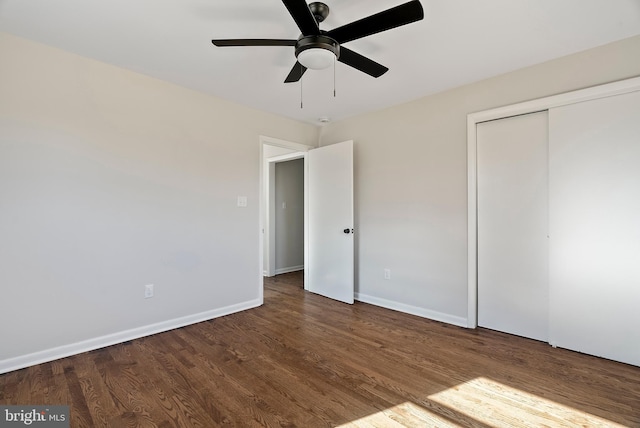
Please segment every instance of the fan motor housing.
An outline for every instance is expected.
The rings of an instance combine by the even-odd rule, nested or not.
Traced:
[[[313,2],[308,5],[310,10],[314,16],[317,22],[320,23],[324,21],[329,14],[330,10],[328,6],[324,3],[320,2]]]
[[[329,51],[333,53],[336,57],[336,59],[339,58],[340,48],[339,43],[332,38],[325,35],[313,35],[309,36],[302,36],[297,42],[295,46],[295,52],[296,58],[302,52],[308,49],[324,49]]]

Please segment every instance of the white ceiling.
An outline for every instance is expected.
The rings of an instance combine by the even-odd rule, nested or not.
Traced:
[[[389,72],[377,79],[338,63],[335,69],[337,96],[333,97],[333,69],[307,72],[300,83],[283,83],[295,60],[293,47],[213,47],[211,38],[298,38],[299,31],[281,0],[0,0],[0,30],[256,108],[310,123],[318,123],[318,118],[325,116],[335,121],[368,111],[375,110],[635,35],[640,34],[640,0],[421,0],[425,13],[425,20],[348,43],[344,45],[390,68]],[[408,0],[324,0],[332,10],[321,28],[328,30],[403,3]],[[305,108],[300,108],[301,89]]]

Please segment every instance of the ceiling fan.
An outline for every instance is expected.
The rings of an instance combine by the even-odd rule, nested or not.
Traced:
[[[321,2],[313,2],[307,5],[305,0],[282,0],[294,20],[302,33],[298,39],[215,39],[211,41],[217,47],[244,46],[291,46],[295,47],[296,62],[286,79],[285,83],[295,82],[300,80],[307,69],[321,69],[329,67],[336,60],[376,78],[387,72],[388,68],[343,46],[344,43],[398,27],[423,19],[425,14],[419,0],[414,0],[328,31],[321,30],[318,25],[329,15],[329,7]]]

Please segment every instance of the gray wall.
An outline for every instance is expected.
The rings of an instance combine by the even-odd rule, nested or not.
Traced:
[[[262,202],[263,206],[263,213],[262,223],[264,227],[263,252],[263,274],[266,275],[269,269],[269,248],[270,244],[268,231],[271,223],[269,211],[270,208],[269,203],[274,203],[274,197],[269,193],[274,192],[275,183],[270,182],[275,181],[272,175],[275,175],[275,163],[269,162],[269,158],[276,158],[283,155],[295,152],[295,150],[267,144],[263,144],[263,149],[263,198]]]
[[[467,313],[467,198],[466,117],[469,113],[578,89],[640,75],[640,36],[625,40],[437,94],[394,107],[331,124],[322,128],[320,145],[326,145],[350,139],[354,140],[355,173],[356,255],[357,291],[360,299],[446,321],[465,324]],[[384,280],[383,268],[391,268],[391,280]]]
[[[260,134],[315,146],[318,133],[315,127],[240,106],[138,74],[8,35],[0,33],[2,60],[0,71],[0,281],[2,306],[0,316],[0,371],[109,343],[261,304],[259,210]],[[155,298],[143,299],[145,284],[155,284]],[[247,196],[248,207],[237,207],[237,196]]]
[[[302,269],[304,265],[304,159],[296,159],[289,161],[275,163],[275,222],[276,274]],[[282,206],[286,203],[286,208]]]

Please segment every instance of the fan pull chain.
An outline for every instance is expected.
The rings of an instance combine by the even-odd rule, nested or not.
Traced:
[[[304,79],[300,78],[300,108],[303,109],[303,98],[302,81]]]
[[[334,58],[333,71],[333,93],[334,99],[336,96],[336,58]]]

